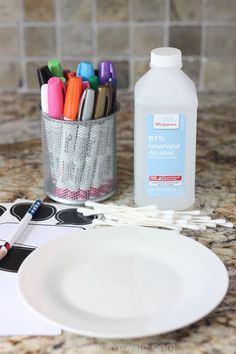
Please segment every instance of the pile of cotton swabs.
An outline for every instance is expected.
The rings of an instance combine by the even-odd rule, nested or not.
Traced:
[[[80,207],[76,210],[86,216],[97,216],[93,221],[94,226],[100,225],[109,226],[132,225],[162,228],[181,231],[183,229],[187,229],[199,231],[203,231],[209,228],[215,228],[221,226],[231,228],[235,225],[223,218],[213,219],[210,216],[202,215],[200,210],[186,211],[162,210],[157,209],[156,205],[151,205],[143,207],[131,207],[123,205],[107,204],[103,204],[87,201],[84,207]]]

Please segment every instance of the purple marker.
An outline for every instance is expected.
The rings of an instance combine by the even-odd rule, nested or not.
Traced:
[[[109,80],[113,79],[115,82],[116,78],[116,75],[114,66],[112,62],[108,61],[101,61],[99,64],[99,81],[100,85],[102,85],[106,84]]]

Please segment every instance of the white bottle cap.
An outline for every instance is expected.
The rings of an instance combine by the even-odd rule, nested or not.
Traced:
[[[157,48],[152,50],[151,53],[151,58],[150,67],[176,67],[181,68],[182,66],[182,54],[180,50],[176,48],[168,47],[160,47],[162,48]]]

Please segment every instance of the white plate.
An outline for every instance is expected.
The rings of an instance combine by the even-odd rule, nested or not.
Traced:
[[[228,288],[228,275],[224,265],[218,257],[206,247],[191,239],[174,232],[140,227],[109,227],[83,232],[76,232],[52,241],[33,252],[23,263],[18,274],[18,288],[25,302],[35,311],[44,318],[58,325],[65,330],[83,335],[110,338],[131,338],[163,333],[181,328],[198,320],[214,309],[222,300]]]

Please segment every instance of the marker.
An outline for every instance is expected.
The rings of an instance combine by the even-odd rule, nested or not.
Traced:
[[[62,81],[65,86],[67,82],[67,81],[65,77],[63,76],[61,77],[59,77]]]
[[[40,87],[44,84],[47,84],[49,79],[53,76],[50,71],[48,67],[49,66],[44,66],[42,67],[37,69],[37,74]]]
[[[56,146],[59,152],[59,163],[58,174],[56,178],[56,193],[57,197],[64,198],[68,198],[68,188],[71,187],[71,182],[72,162],[75,149],[75,145],[77,132],[77,127],[71,124],[64,122],[62,130],[62,134],[60,140],[60,146]]]
[[[88,88],[90,88],[90,85],[88,81],[83,81],[82,84],[82,89],[83,93],[85,89],[86,90]]]
[[[56,59],[50,59],[48,62],[48,67],[53,76],[60,77],[64,77],[63,72],[60,61]]]
[[[95,92],[93,89],[87,88],[82,94],[79,106],[78,120],[85,121],[92,119],[93,111],[95,96]]]
[[[90,175],[84,175],[85,171],[84,167],[86,163],[87,145],[90,145],[89,141],[89,137],[90,131],[91,126],[87,124],[79,124],[77,130],[77,134],[74,147],[74,150],[71,155],[73,156],[70,173],[70,177],[68,186],[69,186],[68,196],[72,199],[84,199],[83,194],[80,190],[86,182],[90,180]]]
[[[57,77],[53,77],[49,79],[48,84],[48,115],[54,118],[62,118],[63,114],[64,96],[64,85],[62,81],[58,78]]]
[[[77,73],[76,71],[77,76],[78,76],[82,77],[82,81],[88,81],[91,76],[94,76],[94,71],[93,64],[90,62],[82,62],[78,64],[77,69]]]
[[[110,78],[109,81],[108,85],[111,84],[113,89],[112,90],[112,104],[111,113],[115,111],[116,109],[117,93],[117,80],[114,78]]]
[[[107,120],[103,120],[99,125],[99,133],[98,140],[99,142],[96,153],[96,158],[94,164],[94,166],[92,172],[92,179],[90,189],[90,195],[94,197],[95,196],[99,195],[102,191],[102,186],[104,182],[106,179],[107,170],[106,166],[108,162],[106,161],[107,157],[107,148],[108,150],[107,141],[108,125],[109,121]]]
[[[29,223],[36,214],[38,210],[42,204],[42,200],[41,199],[37,199],[30,207],[24,216],[21,220],[17,227],[13,232],[8,241],[5,242],[0,248],[0,260],[1,260],[6,256],[13,245],[18,239],[26,228]]]
[[[99,64],[99,83],[102,85],[109,81],[109,79],[113,79],[116,80],[116,75],[114,66],[112,62],[108,61],[101,61]]]
[[[76,72],[72,71],[70,71],[66,73],[65,76],[68,81],[70,77],[75,77],[76,76]]]
[[[113,103],[114,89],[114,85],[110,82],[109,81],[106,85],[107,89],[107,100],[106,105],[105,116],[110,115],[112,112]]]
[[[95,106],[94,111],[94,118],[97,119],[99,118],[104,117],[106,101],[107,97],[107,87],[105,86],[100,85],[97,89]]]
[[[94,75],[92,76],[90,76],[90,78],[88,80],[91,88],[95,90],[97,90],[98,84],[99,86],[99,81],[98,76]]]
[[[88,131],[89,133],[88,138],[86,144],[85,154],[83,168],[81,173],[80,188],[78,192],[78,199],[83,199],[81,200],[89,199],[90,195],[90,189],[92,185],[94,177],[94,173],[96,162],[97,157],[97,153],[99,145],[100,129],[101,129],[100,124],[92,124],[91,126],[87,126]]]
[[[41,106],[42,112],[48,114],[48,84],[43,84],[41,87]]]
[[[66,74],[70,72],[70,70],[68,69],[63,69],[63,76],[66,77]]]
[[[82,92],[82,79],[79,77],[71,77],[68,81],[64,109],[64,119],[67,120],[76,120],[78,115],[78,109],[81,96]]]

